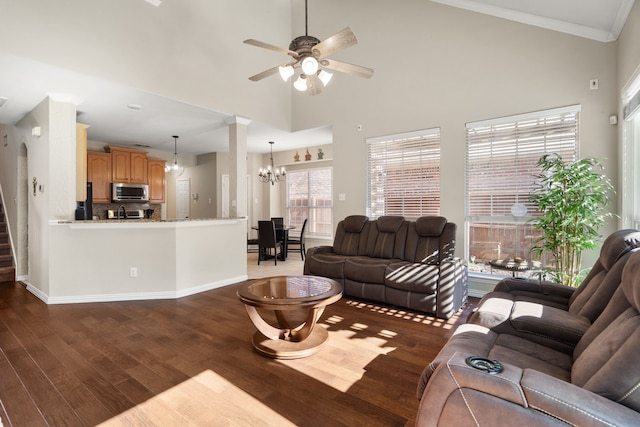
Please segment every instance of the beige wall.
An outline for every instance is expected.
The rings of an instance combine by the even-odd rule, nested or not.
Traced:
[[[287,45],[291,39],[290,1],[238,0],[208,0],[166,1],[156,8],[141,0],[116,0],[102,1],[68,0],[52,4],[46,0],[1,2],[0,51],[18,56],[25,57],[140,89],[230,115],[240,115],[284,129],[290,128],[291,113],[290,90],[277,79],[267,79],[259,84],[249,81],[247,77],[274,66],[274,60],[282,60],[284,56],[241,43],[249,37],[280,45]]]
[[[107,2],[67,1],[52,8],[34,0],[12,2],[0,30],[0,51],[31,58],[225,113],[247,117],[280,128],[297,130],[331,124],[333,131],[334,198],[344,192],[347,200],[335,204],[334,221],[354,213],[364,213],[366,200],[366,138],[439,126],[442,132],[442,214],[459,225],[458,243],[464,240],[464,126],[467,122],[581,103],[581,155],[599,157],[617,186],[618,127],[609,125],[608,116],[619,111],[619,93],[640,63],[640,6],[635,5],[619,42],[601,43],[420,0],[387,1],[383,0],[326,0],[310,7],[309,33],[323,39],[349,25],[358,37],[359,44],[335,55],[336,59],[375,68],[375,75],[369,80],[338,73],[321,95],[312,97],[293,91],[277,79],[266,79],[259,84],[248,81],[247,75],[273,66],[274,53],[241,44],[243,39],[250,37],[285,46],[293,36],[304,33],[303,1],[266,2],[261,0],[238,0],[167,2],[157,9],[142,1],[114,0]],[[31,145],[30,125],[26,122],[13,132],[10,150],[2,150],[2,181],[5,194],[16,194],[17,182],[3,175],[12,175],[18,148],[24,139],[29,145],[29,169],[43,173],[55,156],[33,164],[33,150],[44,150],[43,145]],[[283,195],[254,180],[250,213],[256,219],[283,210]],[[175,210],[175,183],[168,179],[166,212],[170,218]],[[248,155],[249,173],[264,163],[266,156]],[[589,91],[589,79],[599,78],[600,90]],[[42,214],[42,221],[57,217],[47,207]],[[55,208],[69,209],[64,194]],[[224,172],[218,155],[215,176]],[[212,9],[206,18],[193,11]],[[185,173],[195,182],[201,180],[188,169]],[[15,37],[24,32],[28,22],[29,37]],[[610,224],[602,233],[609,233],[615,225]],[[216,194],[216,212],[221,208]]]
[[[345,75],[336,75],[321,96],[311,97],[297,93],[293,94],[294,128],[299,129],[330,123],[334,131],[334,194],[345,193],[346,201],[336,203],[334,220],[355,213],[366,213],[366,138],[440,126],[442,135],[442,173],[441,214],[458,224],[458,242],[463,242],[465,202],[464,166],[465,148],[465,123],[480,120],[581,103],[581,155],[601,158],[612,180],[616,182],[616,127],[609,125],[609,116],[617,111],[616,43],[601,43],[420,0],[393,2],[381,0],[326,0],[321,7],[314,8],[312,29],[328,29],[316,36],[325,37],[324,33],[350,26],[360,42],[339,57],[375,70],[373,77],[367,80]],[[300,32],[299,19],[302,5],[294,6],[294,32]],[[600,90],[589,91],[589,79],[598,78]],[[455,248],[461,255],[462,243]],[[612,231],[613,224],[604,232]]]

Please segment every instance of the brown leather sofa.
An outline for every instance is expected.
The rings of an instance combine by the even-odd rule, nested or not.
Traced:
[[[505,279],[498,283],[493,291],[483,297],[468,322],[486,326],[499,333],[509,333],[570,354],[585,332],[604,310],[621,283],[622,271],[625,264],[632,252],[640,248],[640,231],[632,229],[618,230],[608,236],[603,243],[599,256],[589,273],[578,288],[573,288],[554,283],[535,280]]]
[[[492,319],[485,310],[483,319],[460,326],[421,376],[417,392],[420,403],[416,426],[502,425],[551,426],[623,426],[640,425],[640,269],[637,230],[622,230],[610,236],[603,245],[599,259],[583,286],[574,291],[557,289],[549,284],[507,280],[497,286],[499,292],[485,296],[480,304],[502,302],[508,307],[509,315],[500,314],[500,303],[493,306],[498,315]],[[561,311],[570,316],[585,317],[589,322],[584,331],[571,331],[568,335],[577,334],[577,342],[568,350],[556,345],[565,334]],[[500,317],[510,326],[502,330],[496,320]],[[519,321],[514,321],[525,308],[528,314]],[[515,308],[520,302],[526,302],[525,307]],[[523,327],[527,321],[536,326]]]
[[[411,222],[400,216],[383,216],[373,220],[361,215],[351,215],[338,223],[333,245],[309,248],[305,257],[304,274],[329,277],[343,284],[345,295],[425,312],[432,313],[441,318],[449,318],[467,302],[467,266],[460,258],[454,258],[456,225],[439,216],[425,216]]]

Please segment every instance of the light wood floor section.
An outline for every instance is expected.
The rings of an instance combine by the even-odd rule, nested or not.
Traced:
[[[0,418],[4,426],[289,426],[412,426],[418,405],[415,391],[420,373],[446,341],[457,323],[465,320],[471,307],[467,306],[459,317],[445,321],[423,314],[345,298],[327,308],[318,324],[329,331],[329,340],[317,354],[305,359],[278,361],[259,356],[251,347],[251,338],[255,330],[236,294],[239,284],[179,299],[47,306],[29,292],[19,282],[0,283]],[[302,273],[302,262],[293,254],[287,262],[257,264],[251,253],[248,258],[250,277]]]

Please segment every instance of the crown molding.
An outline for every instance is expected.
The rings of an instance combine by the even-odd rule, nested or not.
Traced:
[[[610,30],[603,30],[587,26],[550,18],[538,16],[514,10],[491,5],[472,0],[432,0],[433,2],[472,11],[526,24],[573,35],[597,41],[604,42],[615,41],[620,34],[633,5],[634,0],[623,0]]]

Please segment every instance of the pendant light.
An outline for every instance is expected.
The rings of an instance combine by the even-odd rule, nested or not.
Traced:
[[[177,158],[177,140],[180,136],[173,136],[174,140],[174,155],[173,164],[167,165],[165,167],[165,172],[168,173],[173,176],[180,176],[182,175],[184,171],[184,167],[179,166]]]

